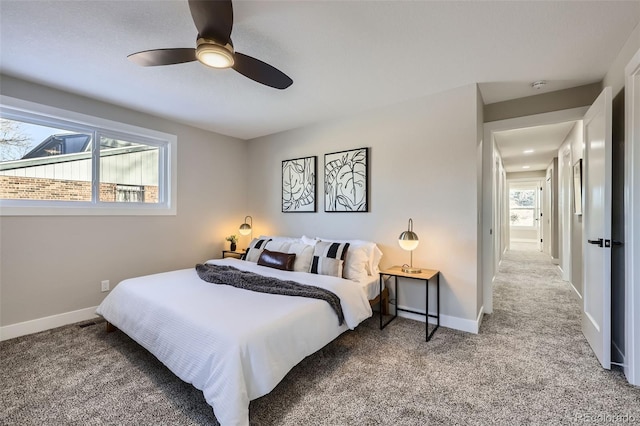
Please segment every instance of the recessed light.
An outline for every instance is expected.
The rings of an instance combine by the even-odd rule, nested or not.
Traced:
[[[528,169],[531,167],[527,165],[528,166],[522,166],[523,169]]]
[[[526,149],[528,150],[524,150],[523,153],[525,154],[529,154],[534,152],[534,150],[532,149]]]

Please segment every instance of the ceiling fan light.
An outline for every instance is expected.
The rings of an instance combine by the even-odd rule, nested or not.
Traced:
[[[196,56],[199,61],[205,65],[215,68],[228,68],[234,66],[234,59],[232,49],[230,45],[223,46],[209,40],[199,39],[197,43],[196,52]]]

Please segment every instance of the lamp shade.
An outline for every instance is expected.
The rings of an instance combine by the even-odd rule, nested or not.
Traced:
[[[408,230],[401,233],[398,239],[398,243],[402,249],[409,251],[416,249],[419,243],[419,239],[417,235],[413,230],[413,223],[411,217],[409,220]]]
[[[405,231],[401,235],[398,241],[399,244],[402,249],[409,251],[416,249],[419,243],[417,236],[414,232],[410,232]]]
[[[249,235],[252,231],[252,217],[250,216],[246,216],[243,224],[240,225],[239,229],[239,233],[242,235]],[[250,223],[251,224],[247,223],[247,219],[249,219]]]

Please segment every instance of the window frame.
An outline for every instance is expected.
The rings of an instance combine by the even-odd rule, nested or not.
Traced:
[[[92,197],[90,201],[28,200],[0,199],[0,216],[49,216],[80,215],[84,216],[115,215],[177,215],[177,136],[146,128],[118,122],[6,96],[0,96],[0,115],[5,118],[52,127],[59,127],[79,132],[92,134],[93,139],[91,153],[92,173]],[[158,203],[120,202],[100,201],[99,187],[100,183],[100,137],[118,138],[159,148],[158,165]]]

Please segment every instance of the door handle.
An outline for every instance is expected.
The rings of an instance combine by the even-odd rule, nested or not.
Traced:
[[[597,240],[588,240],[588,243],[591,244],[598,245],[599,247],[603,247],[603,240],[604,239],[600,238]]]

